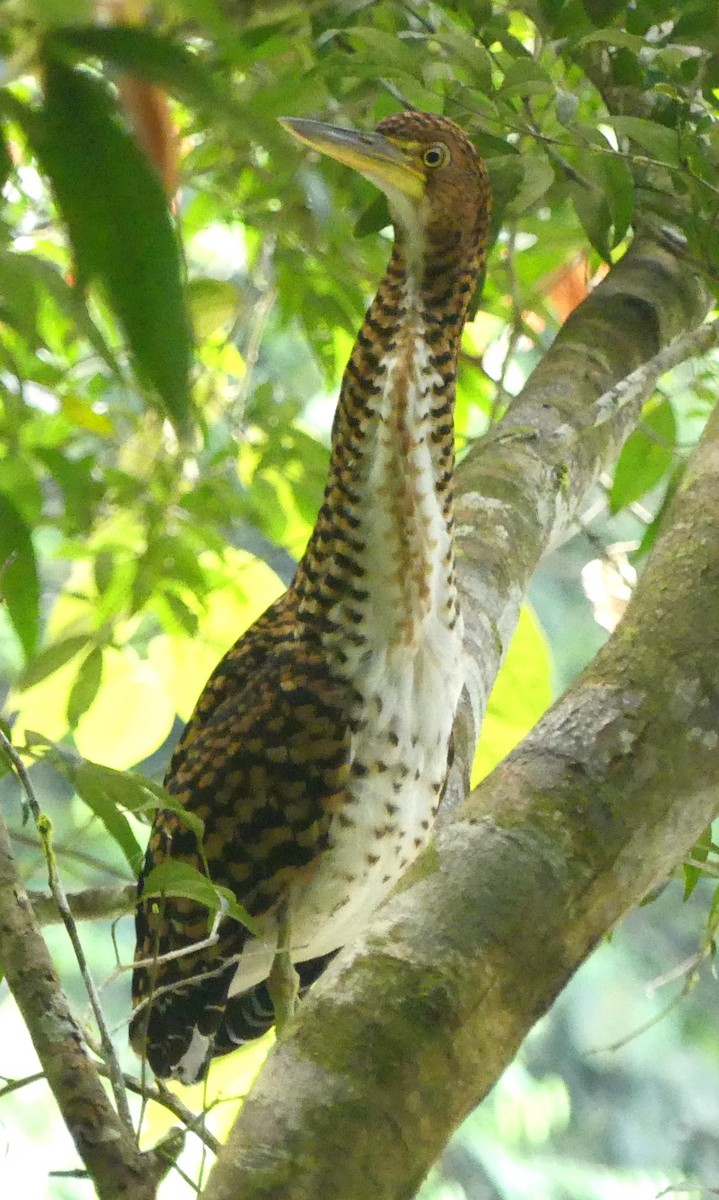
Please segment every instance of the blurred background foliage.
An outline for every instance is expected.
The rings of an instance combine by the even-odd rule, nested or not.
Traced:
[[[633,229],[667,227],[681,237],[688,272],[700,272],[714,291],[719,273],[719,33],[715,0],[537,0],[532,5],[473,0],[403,3],[386,0],[217,0],[95,5],[89,0],[18,0],[0,5],[0,183],[0,697],[15,746],[29,748],[32,780],[53,824],[64,883],[70,890],[131,880],[147,831],[137,805],[152,794],[76,758],[159,781],[174,741],[216,659],[288,582],[310,532],[324,486],[330,427],[341,371],[388,252],[387,212],[363,178],[297,150],[275,120],[280,115],[312,116],[364,128],[406,104],[454,116],[487,156],[495,198],[494,239],[482,301],[465,333],[457,400],[458,455],[503,414],[576,302],[622,253]],[[654,903],[634,913],[578,974],[482,1108],[467,1120],[421,1191],[422,1200],[642,1200],[662,1194],[709,1195],[719,1190],[719,1028],[708,919],[710,838],[695,852],[706,868],[685,868]],[[618,619],[717,392],[718,356],[710,355],[665,377],[613,468],[586,501],[578,530],[541,565],[492,699],[475,765],[477,780],[508,752],[593,654]],[[88,1182],[47,1173],[73,1169],[76,1157],[42,1079],[0,1097],[0,1173],[31,1196],[65,1200],[88,1195]],[[82,934],[127,1070],[138,1068],[124,1046],[129,1002],[130,920],[82,926]],[[208,1089],[179,1090],[221,1135],[265,1054],[262,1044],[213,1067]],[[0,1073],[7,1081],[32,1075],[37,1063],[13,1003],[0,983]],[[45,885],[42,852],[30,827],[22,824],[15,780],[5,773],[0,788],[28,886]],[[47,937],[80,1013],[88,1008],[64,932],[50,927]],[[203,1164],[193,1138],[162,1196],[186,1197]],[[144,1114],[144,1139],[151,1144],[175,1119],[152,1103]],[[669,1005],[665,1015],[640,1036],[630,1037]]]

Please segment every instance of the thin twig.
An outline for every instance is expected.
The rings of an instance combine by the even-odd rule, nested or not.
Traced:
[[[651,358],[597,398],[593,406],[595,415],[594,424],[599,425],[611,419],[625,406],[646,392],[650,382],[689,358],[706,352],[719,341],[719,319],[698,326],[676,337]]]
[[[42,811],[23,762],[5,733],[0,728],[0,745],[10,760],[26,799],[27,807],[32,814],[46,857],[49,887],[70,939],[100,1033],[103,1051],[119,1116],[131,1131],[133,1127],[121,1070],[109,1033],[95,985],[91,975],[73,916],[57,870],[56,860],[52,845],[52,822]]]
[[[0,1090],[0,1099],[26,1086],[38,1081],[46,1078],[45,1072],[41,1071],[19,1079],[13,1079],[3,1076],[6,1080],[6,1084]]]

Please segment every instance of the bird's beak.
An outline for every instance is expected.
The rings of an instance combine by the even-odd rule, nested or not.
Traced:
[[[399,144],[379,133],[367,133],[352,131],[314,120],[282,117],[278,120],[298,140],[358,171],[385,192],[399,192],[413,200],[419,200],[424,193],[424,177]]]

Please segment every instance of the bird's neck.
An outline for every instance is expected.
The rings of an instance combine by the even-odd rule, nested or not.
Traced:
[[[454,400],[457,363],[461,333],[476,281],[477,259],[458,238],[432,242],[431,253],[413,254],[401,234],[396,240],[388,267],[358,336],[344,376],[333,429],[329,476],[322,508],[294,584],[300,614],[319,629],[364,627],[368,614],[389,641],[411,642],[423,618],[441,606],[447,622],[456,621],[453,539]]]

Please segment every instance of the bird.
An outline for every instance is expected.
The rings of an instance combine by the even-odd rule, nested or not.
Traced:
[[[210,676],[170,761],[164,785],[175,807],[156,811],[138,889],[131,1045],[159,1077],[195,1083],[205,1077],[211,1060],[262,1034],[273,1024],[285,981],[288,1012],[293,1008],[285,956],[303,993],[341,948],[359,936],[372,914],[429,840],[451,763],[453,723],[464,683],[462,618],[457,587],[453,527],[454,405],[460,338],[489,247],[491,203],[486,166],[461,127],[445,116],[413,110],[388,115],[369,133],[302,118],[280,118],[296,140],[360,173],[385,193],[395,234],[389,262],[362,324],[345,370],[333,424],[327,485],[314,528],[290,586],[229,650]],[[203,904],[182,895],[142,896],[151,869],[168,860],[189,864],[232,893],[253,919],[253,931],[226,914],[214,920]]]

